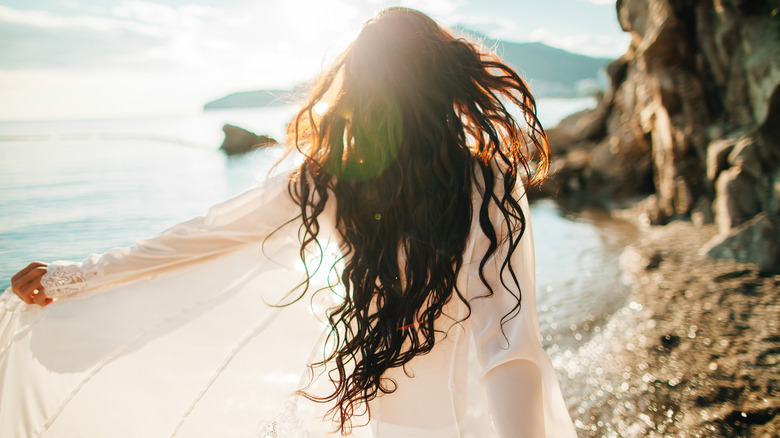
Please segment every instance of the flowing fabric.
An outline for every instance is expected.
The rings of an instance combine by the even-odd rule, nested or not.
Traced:
[[[324,357],[325,310],[339,300],[338,269],[330,270],[338,256],[338,240],[331,210],[321,216],[322,253],[309,254],[308,268],[320,265],[305,296],[297,286],[307,275],[300,257],[298,206],[287,193],[288,174],[282,174],[210,210],[207,215],[178,225],[154,238],[75,262],[53,262],[42,281],[55,302],[47,307],[27,306],[8,289],[0,298],[0,437],[330,437],[336,425],[321,418],[329,406],[293,395],[300,388],[325,395],[331,387],[325,375],[316,376],[311,384],[307,365]],[[416,357],[405,368],[391,369],[387,376],[397,382],[397,390],[370,402],[370,416],[355,415],[353,437],[459,437],[520,436],[576,437],[551,364],[542,348],[536,313],[533,248],[530,225],[511,261],[520,280],[523,301],[519,315],[502,325],[502,319],[514,306],[519,291],[502,287],[499,267],[505,256],[499,253],[487,265],[484,271],[496,294],[482,299],[487,290],[479,278],[478,266],[488,242],[474,219],[457,285],[471,299],[472,313],[465,321],[466,305],[454,298],[436,325],[442,331],[431,354]],[[527,381],[536,390],[522,393],[517,384]],[[474,203],[481,199],[478,186],[474,188]],[[500,215],[493,211],[494,224],[500,225]],[[522,206],[528,218],[528,206],[523,196]]]

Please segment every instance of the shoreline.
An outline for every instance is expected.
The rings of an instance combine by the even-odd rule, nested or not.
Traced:
[[[650,437],[705,437],[728,436],[774,437],[780,429],[780,326],[780,275],[763,271],[753,264],[731,260],[713,260],[699,254],[699,248],[717,233],[715,225],[695,226],[691,222],[677,221],[661,226],[645,224],[639,206],[612,211],[612,218],[634,224],[638,231],[636,239],[627,246],[620,259],[632,283],[628,306],[614,316],[600,333],[578,349],[575,358],[580,364],[562,364],[570,379],[587,382],[571,415],[581,436]]]

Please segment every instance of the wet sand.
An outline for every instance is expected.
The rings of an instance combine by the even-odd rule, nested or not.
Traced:
[[[687,222],[674,222],[665,226],[644,226],[636,209],[614,211],[614,218],[635,223],[640,232],[624,253],[621,260],[632,284],[628,305],[614,316],[601,332],[575,353],[580,363],[567,366],[568,378],[583,381],[587,390],[570,407],[580,436],[637,437],[776,437],[780,431],[780,317],[780,275],[762,271],[754,265],[735,261],[707,259],[698,253],[699,248],[716,233],[715,226],[695,227]]]

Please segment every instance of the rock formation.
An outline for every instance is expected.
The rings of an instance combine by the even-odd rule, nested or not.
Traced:
[[[556,172],[554,188],[548,185],[543,191],[555,191],[564,196],[607,198],[635,195],[651,195],[641,204],[650,222],[660,224],[679,218],[689,218],[696,224],[715,222],[721,233],[701,250],[713,257],[725,257],[751,261],[767,269],[780,270],[780,23],[779,0],[617,0],[617,12],[621,27],[633,37],[627,53],[608,67],[611,85],[596,109],[574,115],[549,132],[553,153],[559,156],[552,164]]]
[[[222,127],[225,134],[225,139],[220,147],[227,155],[237,155],[246,153],[256,148],[264,146],[275,145],[279,143],[276,140],[268,136],[264,135],[259,136],[242,128],[233,125],[227,124]]]

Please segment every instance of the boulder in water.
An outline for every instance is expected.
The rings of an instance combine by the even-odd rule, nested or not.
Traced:
[[[225,139],[220,148],[228,155],[237,155],[244,154],[256,148],[279,144],[276,140],[268,136],[264,135],[259,136],[245,129],[230,124],[226,124],[222,127],[225,134]]]

